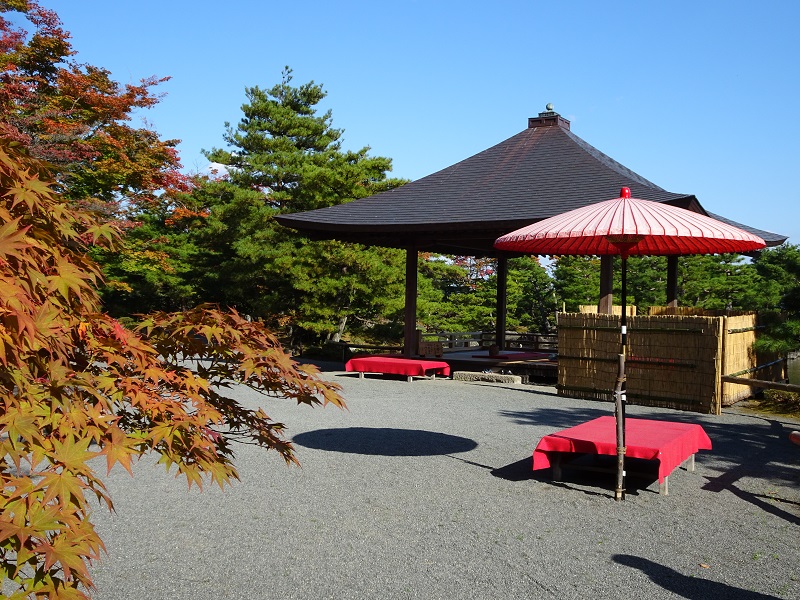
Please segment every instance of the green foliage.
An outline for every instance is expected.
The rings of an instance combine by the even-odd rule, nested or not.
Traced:
[[[494,261],[467,261],[422,254],[419,265],[418,304],[418,324],[427,331],[465,331],[490,330],[495,327],[497,316],[497,279]],[[524,257],[509,261],[506,322],[508,329],[520,331],[549,331],[554,326],[555,306],[554,291],[551,278],[535,257]]]
[[[153,225],[152,237],[160,231],[168,244],[154,249],[167,252],[172,271],[158,273],[162,281],[172,274],[178,279],[165,281],[163,288],[175,296],[179,294],[226,305],[285,329],[294,340],[338,339],[347,329],[357,335],[368,335],[372,329],[397,319],[403,297],[404,257],[398,250],[371,248],[337,242],[312,242],[283,227],[273,219],[277,214],[325,207],[370,195],[403,183],[386,177],[392,161],[382,157],[370,157],[367,147],[355,152],[342,150],[341,131],[332,127],[330,112],[318,116],[317,105],[326,96],[323,87],[312,82],[294,88],[290,69],[285,69],[281,83],[269,89],[248,88],[243,117],[235,129],[228,124],[224,138],[231,149],[214,149],[206,154],[210,160],[225,166],[225,175],[197,182],[191,193],[175,196],[171,204],[197,215],[181,232],[169,227],[166,216],[152,211],[142,221]],[[129,274],[130,289],[153,287],[155,274],[133,283]]]
[[[292,71],[286,66],[281,83],[267,90],[256,87],[246,88],[247,103],[241,107],[244,115],[235,129],[226,123],[225,141],[232,150],[214,149],[206,153],[208,160],[227,166],[229,181],[244,189],[262,190],[266,205],[281,212],[295,212],[316,209],[371,195],[402,183],[398,181],[387,181],[386,172],[392,169],[388,158],[368,156],[368,147],[355,151],[343,151],[341,138],[344,131],[332,127],[331,111],[318,116],[317,105],[327,96],[322,86],[311,82],[295,87],[291,85]]]
[[[276,450],[288,464],[296,461],[291,443],[284,436],[284,425],[271,420],[264,410],[245,408],[225,393],[236,382],[267,396],[286,397],[305,404],[344,404],[335,385],[320,380],[316,369],[295,364],[264,325],[206,305],[180,314],[154,313],[134,333],[101,311],[96,287],[100,272],[86,251],[86,244],[116,243],[115,228],[71,207],[42,180],[43,165],[23,152],[17,143],[0,138],[0,430],[0,563],[4,588],[15,598],[86,598],[84,591],[92,585],[87,565],[98,558],[104,544],[91,524],[89,496],[110,508],[113,504],[91,459],[104,456],[107,470],[119,464],[130,472],[133,460],[149,452],[157,452],[163,465],[200,487],[205,479],[222,486],[237,477],[232,443],[242,440]],[[198,359],[194,372],[181,361],[185,355]]]
[[[767,328],[758,341],[758,349],[772,351],[784,355],[792,351],[800,349],[800,246],[786,244],[779,247],[762,251],[758,254],[753,263],[754,268],[761,278],[761,307],[777,309],[763,314],[762,322]]]
[[[523,257],[509,261],[509,270],[507,304],[508,314],[507,318],[509,328],[519,329],[527,331],[545,333],[555,328],[555,313],[559,308],[557,304],[554,282],[536,257]]]
[[[454,294],[448,299],[454,319],[446,324],[449,331],[466,331],[492,330],[496,327],[497,314],[496,291],[496,277],[493,276],[484,281],[477,283],[475,289]]]
[[[577,312],[580,305],[597,305],[599,301],[600,273],[600,260],[596,257],[572,256],[562,256],[555,259],[555,265],[553,270],[554,284],[559,307],[564,309],[568,312]]]
[[[168,195],[164,195],[150,206],[149,210],[138,215],[139,223],[136,227],[127,230],[121,243],[126,250],[113,252],[103,248],[94,247],[90,250],[94,258],[102,264],[106,283],[102,289],[103,306],[109,314],[119,317],[156,310],[176,311],[195,306],[199,302],[193,270],[193,265],[198,259],[199,250],[191,238],[190,231],[204,222],[207,214],[172,205]]]
[[[353,319],[355,323],[349,323],[351,334],[369,336],[375,325],[393,321],[399,325],[403,309],[404,291],[404,257],[402,252],[392,249],[379,247],[368,249],[361,246],[328,241],[309,244],[306,252],[298,256],[300,263],[293,267],[302,271],[302,275],[294,281],[294,288],[298,294],[296,307],[297,315],[295,322],[299,328],[338,341],[345,332],[349,319]],[[331,322],[338,325],[332,336],[328,336]]]
[[[458,265],[448,257],[426,253],[420,253],[418,263],[417,312],[418,326],[427,331],[464,331],[470,328],[462,322],[461,314],[453,299],[459,295],[468,293],[472,290],[468,272],[464,265]]]
[[[648,256],[631,256],[627,262],[627,282],[628,304],[636,306],[639,314],[644,314],[650,306],[662,306],[666,304],[667,269],[667,261],[666,257]],[[615,296],[621,298],[621,259],[616,258],[614,267],[615,279]]]
[[[759,307],[762,283],[752,264],[745,261],[741,256],[733,254],[688,256],[679,258],[678,277],[678,291],[680,304],[712,310],[725,309],[753,309]]]
[[[753,310],[766,307],[777,298],[775,291],[764,294],[769,285],[760,277],[754,266],[738,255],[681,256],[678,261],[678,298],[681,305],[713,310],[720,309],[742,309]],[[576,311],[579,305],[595,305],[599,302],[600,260],[596,257],[567,256],[558,258],[553,272],[555,289],[560,302],[564,303],[567,311]],[[666,257],[648,256],[633,256],[628,259],[627,272],[627,281],[628,304],[636,306],[642,314],[651,306],[657,306],[666,304],[667,262]],[[621,302],[621,266],[619,257],[615,257],[613,263],[615,303]]]

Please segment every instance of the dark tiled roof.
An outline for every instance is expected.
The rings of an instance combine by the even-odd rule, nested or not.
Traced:
[[[421,250],[453,254],[476,255],[494,255],[493,242],[499,236],[539,220],[599,201],[617,197],[622,186],[630,187],[634,197],[671,204],[704,212],[693,195],[668,192],[618,163],[572,133],[568,122],[557,116],[544,126],[545,119],[531,119],[531,127],[488,149],[447,168],[395,189],[349,203],[307,212],[278,216],[278,222],[316,239],[330,238],[400,248],[416,245]]]
[[[746,225],[737,222],[719,215],[707,211],[708,216],[723,222],[742,229],[760,237],[766,242],[768,247],[776,246],[781,244],[786,241],[787,236],[782,235],[762,230]]]

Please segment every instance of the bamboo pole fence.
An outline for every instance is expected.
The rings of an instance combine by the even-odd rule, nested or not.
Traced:
[[[752,395],[754,386],[731,381],[723,381],[723,377],[735,375],[741,378],[778,379],[785,377],[783,362],[757,355],[752,349],[758,329],[755,314],[729,311],[705,311],[681,307],[653,307],[648,315],[631,316],[628,321],[626,373],[627,377],[626,394],[629,403],[720,415],[722,408]],[[606,401],[613,401],[613,390],[617,372],[617,359],[621,341],[618,315],[585,313],[559,313],[558,395]]]

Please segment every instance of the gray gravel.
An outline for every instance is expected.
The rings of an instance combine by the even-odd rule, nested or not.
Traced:
[[[656,479],[632,480],[626,502],[613,501],[613,476],[568,472],[564,483],[551,483],[547,473],[535,474],[530,471],[530,454],[541,436],[612,411],[612,405],[557,397],[552,387],[382,378],[327,371],[326,377],[342,384],[349,409],[297,407],[285,400],[264,400],[242,387],[236,396],[250,406],[262,401],[269,415],[288,424],[303,467],[286,467],[276,454],[248,446],[241,447],[236,461],[242,480],[224,491],[209,486],[200,494],[147,458],[138,464],[133,478],[119,468],[107,478],[117,512],[98,511],[92,516],[109,552],[93,569],[97,599],[361,599],[674,598],[713,599],[800,598],[800,449],[788,442],[788,433],[800,425],[787,419],[760,416],[733,409],[718,417],[631,406],[628,415],[702,423],[715,447],[697,455],[697,472],[676,471],[670,479],[670,496],[659,496]]]

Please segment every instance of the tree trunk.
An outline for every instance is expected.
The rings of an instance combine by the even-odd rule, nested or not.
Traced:
[[[345,330],[347,321],[347,316],[343,315],[339,320],[337,332],[333,336],[332,342],[340,342],[343,334]]]

